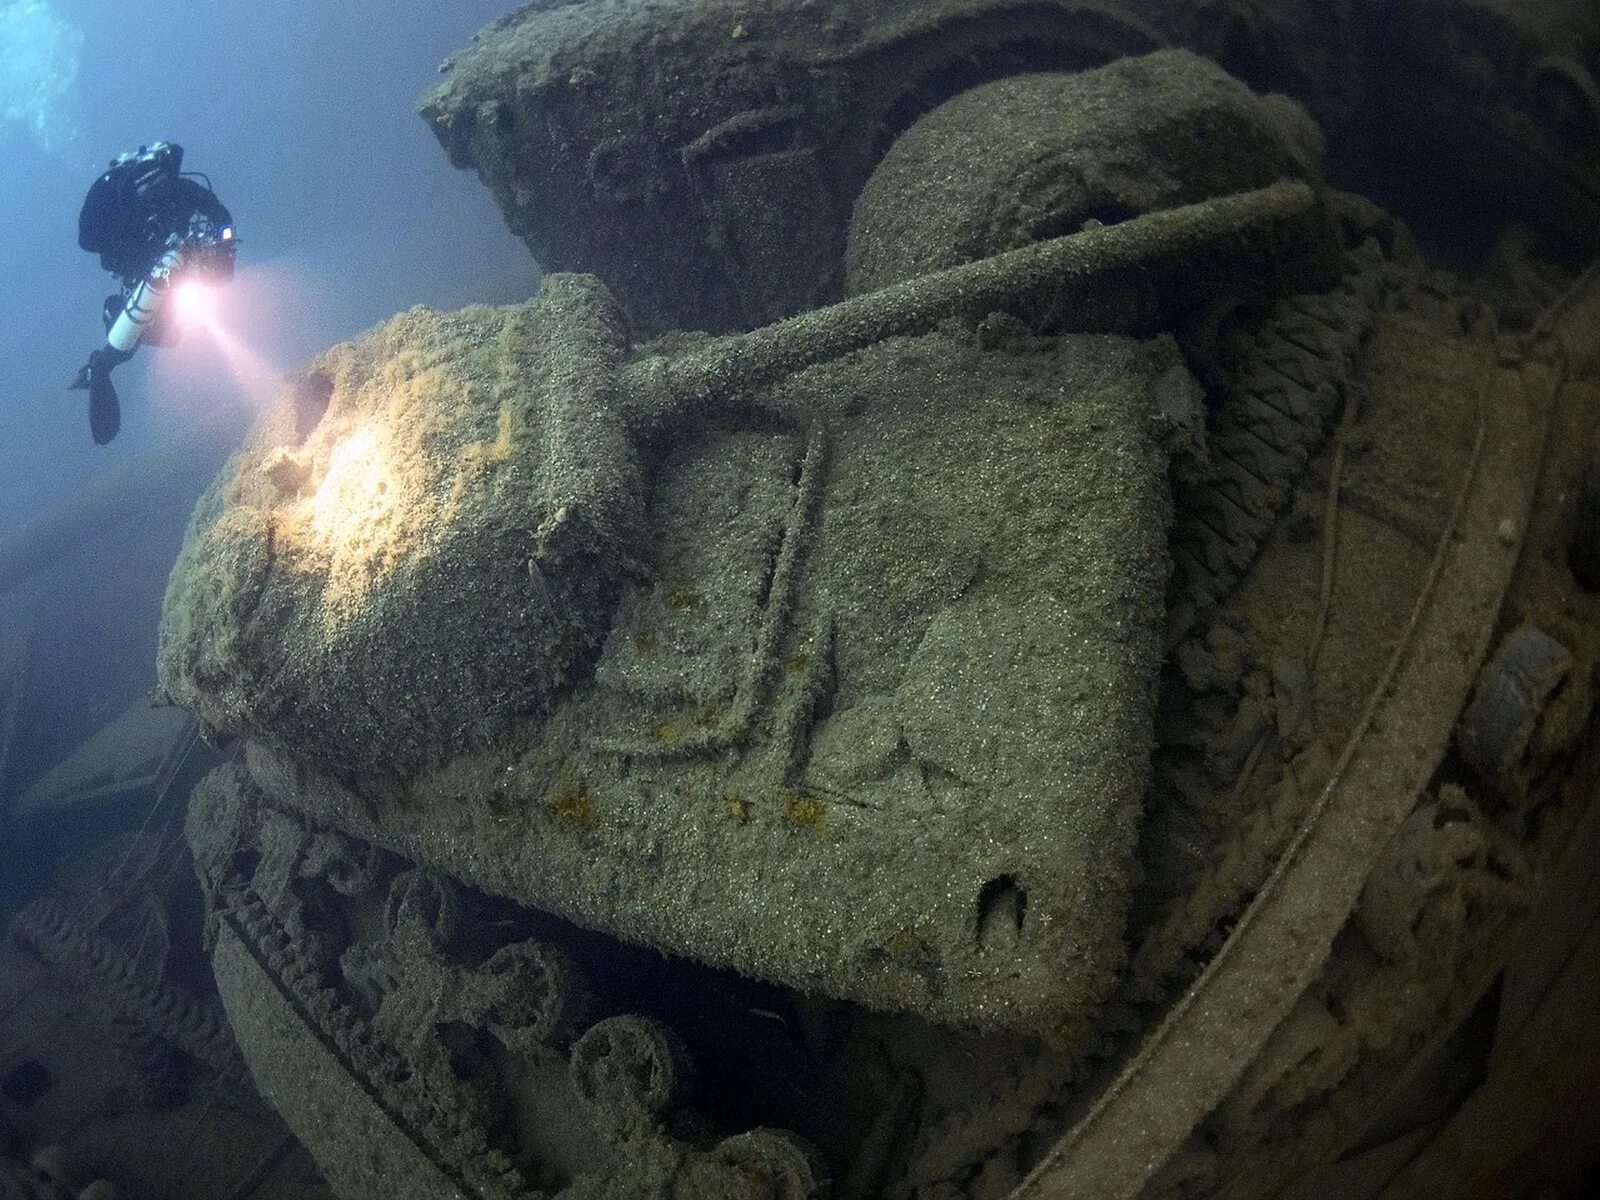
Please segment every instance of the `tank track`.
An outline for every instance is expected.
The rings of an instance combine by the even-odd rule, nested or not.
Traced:
[[[1180,515],[1172,540],[1174,574],[1168,644],[1174,648],[1243,580],[1291,497],[1294,483],[1339,418],[1383,289],[1383,259],[1370,244],[1349,254],[1340,284],[1328,292],[1291,296],[1279,302],[1258,330],[1238,372],[1217,409],[1207,440],[1208,463],[1175,482],[1175,509]]]
[[[134,961],[47,897],[35,900],[13,918],[10,934],[19,942],[33,950],[48,966],[106,996],[118,1015],[163,1042],[172,1045],[231,1084],[249,1086],[250,1076],[236,1048],[225,1017],[217,1005],[204,1003],[165,979],[153,985],[138,977]]]
[[[264,1012],[250,997],[269,987],[278,994],[267,1006],[290,1020],[294,1038],[305,1038],[311,1057],[289,1051],[262,1080],[268,1090],[299,1086],[299,1073],[314,1058],[328,1059],[354,1086],[338,1104],[363,1094],[385,1126],[422,1156],[407,1169],[405,1195],[424,1195],[414,1174],[423,1161],[437,1176],[420,1184],[474,1200],[527,1200],[552,1193],[585,1197],[669,1194],[658,1189],[689,1188],[689,1193],[733,1197],[764,1194],[783,1200],[821,1196],[827,1187],[825,1165],[805,1140],[778,1128],[757,1127],[708,1143],[679,1141],[676,1109],[694,1068],[679,1037],[660,1021],[637,1014],[616,1014],[593,1023],[562,1052],[573,1031],[563,1018],[581,1008],[576,998],[536,1005],[549,1015],[520,1030],[488,1026],[512,1054],[526,1054],[548,1071],[560,1062],[571,1083],[573,1096],[605,1150],[558,1189],[554,1181],[574,1167],[537,1157],[520,1164],[492,1144],[481,1106],[447,1063],[409,1052],[343,996],[252,887],[235,883],[212,894],[220,936],[214,952],[230,1013],[237,1003]],[[256,1065],[284,1054],[284,1027],[269,1025],[254,1035],[240,1032],[247,1054]],[[393,1163],[350,1184],[350,1195],[390,1195],[398,1183]],[[478,969],[493,973],[503,950]],[[241,953],[253,964],[241,974]]]
[[[218,917],[280,991],[305,1025],[307,1035],[319,1038],[377,1107],[471,1200],[512,1200],[539,1195],[509,1158],[490,1147],[482,1129],[469,1117],[473,1107],[461,1098],[440,1093],[441,1081],[422,1079],[403,1058],[375,1037],[370,1027],[332,988],[322,984],[317,967],[296,949],[294,941],[261,899],[242,889],[224,893]]]

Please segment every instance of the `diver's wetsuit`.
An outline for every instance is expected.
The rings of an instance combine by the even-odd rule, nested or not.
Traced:
[[[78,239],[81,249],[99,254],[101,265],[121,280],[121,291],[106,298],[103,315],[108,334],[144,284],[156,275],[173,248],[214,248],[231,235],[232,216],[208,185],[180,174],[182,148],[173,144],[158,143],[117,160],[90,188],[79,214]],[[97,444],[109,443],[120,427],[120,408],[109,371],[131,357],[138,342],[167,346],[177,340],[178,330],[163,307],[157,305],[151,318],[141,323],[133,346],[107,345],[93,352],[70,386],[89,390],[91,431]],[[228,241],[225,255],[210,257],[209,274],[231,276],[232,244]]]

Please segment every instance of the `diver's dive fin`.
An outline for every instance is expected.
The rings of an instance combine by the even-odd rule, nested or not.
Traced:
[[[79,369],[68,386],[70,390],[87,390],[90,394],[89,416],[92,435],[97,444],[106,444],[116,436],[120,427],[120,405],[110,374],[111,368],[132,357],[131,353],[108,347],[92,353],[87,363]]]
[[[117,434],[120,428],[120,404],[108,372],[103,372],[91,378],[88,383],[89,397],[89,417],[92,436],[96,444],[103,445],[109,443]]]

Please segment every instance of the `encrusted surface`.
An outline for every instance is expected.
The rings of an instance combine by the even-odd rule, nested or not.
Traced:
[[[593,650],[618,591],[619,545],[633,534],[640,494],[632,453],[598,389],[620,352],[619,318],[599,288],[573,279],[550,281],[541,299],[522,306],[442,314],[416,309],[319,358],[290,386],[255,436],[200,503],[165,601],[159,662],[162,698],[195,711],[209,727],[285,745],[366,786],[406,775],[489,740],[511,715],[540,710]]]
[[[1068,1034],[1106,990],[1119,959],[1127,864],[1147,769],[1153,682],[1160,655],[1168,509],[1162,441],[1182,415],[1151,400],[1184,374],[1171,344],[1106,337],[1023,338],[1003,354],[958,336],[900,339],[791,378],[765,410],[811,414],[803,426],[683,428],[651,447],[645,532],[591,671],[565,688],[547,716],[528,714],[495,745],[412,775],[403,789],[339,786],[340,758],[271,728],[251,749],[250,766],[277,801],[494,891],[622,936],[775,980],[958,1023]],[[477,719],[469,696],[447,720]]]

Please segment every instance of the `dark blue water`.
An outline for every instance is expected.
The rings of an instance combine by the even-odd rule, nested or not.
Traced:
[[[73,553],[17,586],[0,579],[0,668],[31,626],[30,668],[5,787],[14,793],[142,695],[154,680],[155,633],[163,585],[195,496],[283,370],[415,303],[446,307],[525,298],[536,286],[536,269],[474,176],[452,170],[414,106],[444,57],[510,6],[506,0],[351,0],[335,5],[188,4],[182,0],[0,0],[0,459],[0,560],[21,532],[122,480],[123,491]],[[122,431],[108,447],[91,443],[84,393],[65,390],[71,374],[104,339],[100,303],[116,284],[76,242],[78,212],[87,188],[115,154],[158,139],[183,145],[186,168],[205,172],[234,216],[242,243],[236,279],[219,302],[220,325],[238,347],[231,359],[212,336],[190,327],[176,349],[144,348],[115,374],[122,401]],[[150,469],[151,456],[206,425],[221,426],[186,473]]]
[[[509,299],[526,292],[533,268],[474,177],[451,170],[413,106],[443,57],[510,6],[503,0],[351,0],[335,5],[188,4],[178,0],[0,0],[0,280],[0,536],[96,476],[242,397],[207,346],[190,344],[178,355],[143,352],[117,374],[124,402],[123,434],[106,450],[90,444],[81,393],[66,394],[64,383],[102,336],[99,309],[112,281],[76,243],[77,209],[90,182],[116,152],[160,138],[184,145],[187,167],[207,172],[236,217],[243,245],[235,316],[242,338],[271,364],[287,367],[410,304]]]

